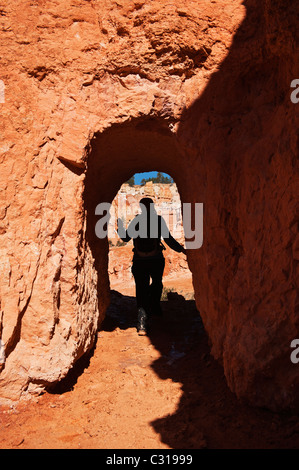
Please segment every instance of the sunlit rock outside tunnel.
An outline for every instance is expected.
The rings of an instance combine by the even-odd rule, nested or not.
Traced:
[[[5,86],[5,100],[1,104],[1,273],[0,282],[1,304],[0,323],[1,345],[0,402],[7,405],[44,393],[63,381],[80,360],[94,349],[113,295],[130,282],[130,248],[118,246],[118,253],[125,252],[122,273],[111,268],[116,242],[98,238],[95,232],[97,205],[104,202],[112,204],[123,185],[136,173],[158,171],[173,177],[181,203],[203,204],[203,244],[180,258],[180,270],[189,282],[188,289],[208,341],[210,354],[222,369],[228,388],[240,402],[278,412],[299,409],[299,365],[290,360],[292,341],[299,336],[299,280],[298,105],[291,98],[291,83],[298,75],[298,4],[279,0],[161,2],[155,1],[49,1],[44,4],[8,0],[1,11],[4,50],[0,77]],[[165,272],[165,285],[171,293],[171,270],[169,264]],[[174,267],[178,262],[176,255],[167,254]],[[134,297],[133,290],[119,295]]]

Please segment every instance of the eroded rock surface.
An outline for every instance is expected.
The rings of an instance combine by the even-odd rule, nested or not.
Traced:
[[[193,274],[197,305],[210,338],[213,355],[222,363],[228,384],[237,395],[253,403],[275,409],[298,405],[299,368],[290,362],[290,341],[298,335],[298,230],[299,216],[298,193],[298,141],[295,106],[290,100],[290,82],[298,76],[297,18],[298,6],[295,2],[246,0],[178,1],[167,2],[138,0],[49,1],[7,0],[0,10],[1,44],[1,78],[5,85],[5,102],[1,104],[1,140],[0,147],[1,319],[2,341],[5,345],[6,362],[0,376],[0,395],[2,400],[15,400],[29,393],[36,393],[63,378],[78,358],[93,345],[96,332],[109,302],[108,263],[108,243],[94,237],[95,207],[101,201],[111,202],[121,185],[135,172],[155,169],[169,173],[176,180],[182,202],[204,202],[204,243],[202,249],[189,251],[188,261]]]

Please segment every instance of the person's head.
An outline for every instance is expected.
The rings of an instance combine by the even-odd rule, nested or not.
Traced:
[[[154,208],[154,201],[152,199],[148,197],[143,197],[139,202],[142,211],[143,211],[145,207],[147,211],[151,209],[153,210]]]

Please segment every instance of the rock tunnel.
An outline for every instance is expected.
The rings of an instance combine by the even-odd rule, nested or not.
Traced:
[[[256,405],[278,410],[298,406],[299,367],[290,362],[290,343],[298,334],[298,222],[298,136],[296,128],[296,106],[290,101],[290,84],[298,72],[298,51],[296,44],[295,4],[287,6],[281,1],[191,2],[183,6],[177,0],[161,6],[158,2],[119,2],[117,9],[113,1],[104,4],[99,0],[92,5],[74,2],[67,16],[55,2],[49,2],[49,8],[26,6],[21,23],[13,1],[8,2],[4,23],[9,18],[15,35],[6,56],[3,78],[7,83],[2,111],[6,123],[3,134],[1,168],[3,206],[1,210],[1,342],[7,356],[0,375],[0,397],[3,402],[38,393],[63,379],[79,358],[91,348],[109,302],[108,261],[108,242],[95,237],[95,206],[101,202],[112,202],[121,184],[134,173],[158,168],[172,175],[177,183],[182,202],[204,203],[204,242],[202,248],[188,252],[188,262],[193,275],[196,302],[209,338],[213,356],[222,364],[228,385],[238,397]],[[38,26],[48,23],[43,36],[37,37],[31,24]],[[49,34],[56,38],[49,53]],[[21,58],[19,68],[15,68],[15,55]],[[65,45],[63,54],[59,45],[62,40]]]

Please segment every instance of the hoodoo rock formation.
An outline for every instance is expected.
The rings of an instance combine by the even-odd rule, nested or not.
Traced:
[[[299,365],[290,361],[290,342],[299,335],[299,245],[298,154],[299,142],[296,121],[299,106],[290,101],[290,84],[298,75],[298,3],[281,0],[172,0],[168,2],[141,0],[73,0],[32,2],[28,0],[5,0],[0,9],[1,41],[1,76],[6,96],[0,103],[1,114],[0,157],[1,340],[6,357],[0,376],[0,395],[2,402],[37,393],[61,380],[80,357],[92,347],[109,302],[108,241],[95,236],[95,206],[101,202],[111,202],[122,184],[135,172],[158,170],[170,174],[176,182],[182,202],[204,203],[204,242],[202,248],[188,252],[188,262],[192,273],[197,305],[210,340],[212,353],[222,364],[228,385],[237,396],[251,403],[276,410],[299,406]]]

